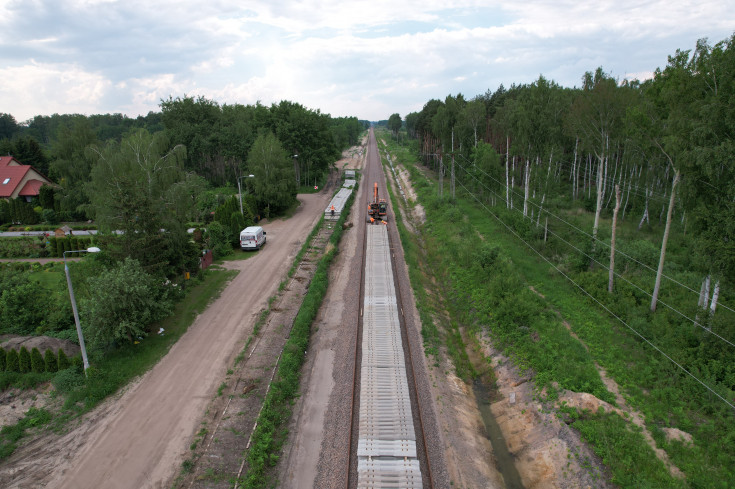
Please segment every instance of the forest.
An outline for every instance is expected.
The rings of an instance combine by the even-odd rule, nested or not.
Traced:
[[[614,375],[627,400],[643,413],[657,443],[685,474],[683,481],[666,474],[664,467],[645,469],[642,455],[623,440],[631,430],[611,415],[560,411],[593,444],[622,487],[729,487],[734,483],[735,439],[732,417],[735,412],[735,295],[733,291],[735,266],[735,36],[713,44],[702,38],[691,50],[678,50],[647,80],[618,80],[600,68],[583,74],[580,87],[566,88],[541,76],[531,84],[515,84],[469,98],[459,94],[428,101],[420,112],[391,116],[385,123],[395,144],[410,149],[424,170],[413,174],[420,194],[428,192],[426,233],[437,240],[449,303],[463,325],[490,333],[523,369],[531,368],[539,389],[561,388],[590,393],[615,405],[615,399],[599,380],[591,359]],[[574,332],[588,344],[588,353],[561,344],[564,328],[552,334],[558,319],[548,308],[564,314]],[[451,342],[455,333],[441,335],[428,329],[423,333],[429,352]],[[674,427],[693,435],[693,446],[670,441],[663,432]],[[566,296],[553,276],[568,284]],[[461,359],[454,361],[460,376],[464,372]],[[422,175],[426,170],[434,176],[430,182]]]

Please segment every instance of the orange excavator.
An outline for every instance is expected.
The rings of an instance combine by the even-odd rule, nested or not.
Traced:
[[[385,199],[379,198],[378,185],[376,181],[374,184],[374,193],[372,201],[368,202],[367,217],[367,222],[372,223],[387,222],[387,203]]]

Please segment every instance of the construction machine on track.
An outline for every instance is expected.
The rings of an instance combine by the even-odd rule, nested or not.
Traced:
[[[374,182],[374,191],[373,200],[368,202],[367,217],[367,223],[378,223],[387,221],[387,203],[385,199],[379,198],[378,183]]]

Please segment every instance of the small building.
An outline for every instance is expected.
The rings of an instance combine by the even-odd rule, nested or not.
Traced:
[[[59,238],[63,238],[67,236],[71,236],[73,235],[72,230],[69,226],[65,225],[59,228],[58,228],[54,231],[55,235],[55,237]]]
[[[38,197],[40,188],[45,184],[52,185],[51,181],[31,166],[22,164],[12,156],[2,156],[0,159],[0,198],[7,200],[21,198],[29,202],[34,197]]]

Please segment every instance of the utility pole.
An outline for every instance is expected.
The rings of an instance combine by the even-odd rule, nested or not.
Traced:
[[[451,173],[450,188],[451,198],[453,202],[455,198],[455,165],[454,142],[454,130],[452,127],[452,156]]]

